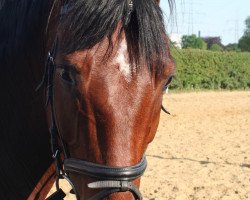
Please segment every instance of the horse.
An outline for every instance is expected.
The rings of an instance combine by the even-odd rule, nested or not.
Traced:
[[[63,199],[65,195],[60,188],[60,180],[65,179],[72,185],[72,191],[78,199],[119,199],[123,200],[142,199],[139,189],[140,179],[147,166],[145,154],[148,145],[154,138],[159,121],[162,104],[163,93],[169,84],[175,72],[175,64],[170,53],[169,42],[164,25],[163,15],[159,5],[159,0],[61,0],[40,0],[12,1],[2,0],[0,4],[0,55],[1,71],[0,75],[1,95],[1,112],[0,125],[1,129],[0,174],[0,199],[45,199],[48,192],[55,180],[57,191],[47,199]],[[168,2],[171,8],[174,2],[170,0]]]

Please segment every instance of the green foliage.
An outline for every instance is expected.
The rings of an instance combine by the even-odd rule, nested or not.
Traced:
[[[240,48],[239,48],[237,43],[231,43],[225,46],[225,48],[226,51],[235,51],[240,52]]]
[[[229,90],[240,89],[250,89],[250,53],[224,52],[216,52],[200,50],[189,49],[185,49],[179,50],[173,49],[172,54],[176,62],[177,68],[176,77],[169,87],[172,89],[182,90],[207,89],[225,89]]]
[[[239,41],[239,47],[242,51],[246,51],[250,52],[250,35],[245,35],[241,37]]]
[[[199,49],[203,50],[207,50],[207,46],[208,46],[206,42],[200,38],[198,38],[201,43],[201,48]]]
[[[216,44],[212,44],[212,46],[210,48],[211,51],[222,51],[223,49],[220,45]]]
[[[196,35],[192,34],[194,35],[184,35],[182,38],[182,48],[187,48],[202,49],[204,50],[207,49],[207,44],[200,38],[196,37]]]
[[[244,34],[240,39],[239,42],[239,47],[242,51],[246,51],[250,52],[250,16],[245,20],[246,28]]]
[[[244,35],[246,36],[250,36],[250,17],[249,15],[245,21],[246,28],[245,31]]]

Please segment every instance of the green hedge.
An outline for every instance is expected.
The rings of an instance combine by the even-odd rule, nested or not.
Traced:
[[[170,89],[184,90],[201,89],[225,89],[229,90],[240,89],[250,89],[250,53],[224,52],[215,52],[203,50],[185,49],[180,50],[172,49],[172,54],[175,60],[177,67],[177,71],[176,76],[174,80],[171,84]]]

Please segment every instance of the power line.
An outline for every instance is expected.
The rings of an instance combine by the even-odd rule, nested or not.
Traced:
[[[240,31],[239,26],[239,19],[235,19],[231,20],[228,20],[225,22],[229,23],[233,22],[233,27],[232,27],[228,29],[223,30],[223,32],[230,33],[234,32],[232,33],[234,33],[234,37],[235,43],[237,43],[239,39],[239,29]]]

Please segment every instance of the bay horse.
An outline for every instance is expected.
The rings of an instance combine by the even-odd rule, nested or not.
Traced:
[[[0,125],[1,131],[0,150],[0,199],[45,199],[48,192],[56,179],[57,191],[47,199],[63,199],[65,195],[60,188],[60,180],[64,178],[69,181],[77,199],[117,199],[121,200],[142,199],[139,189],[140,178],[146,167],[145,151],[148,145],[154,138],[159,121],[163,93],[175,72],[175,64],[170,54],[168,37],[165,32],[162,12],[158,0],[36,0],[14,1],[1,0],[0,5],[0,62],[1,66],[0,81],[1,92],[0,113],[1,117]],[[171,8],[174,2],[169,0],[168,2]],[[44,87],[46,96],[42,91]]]

